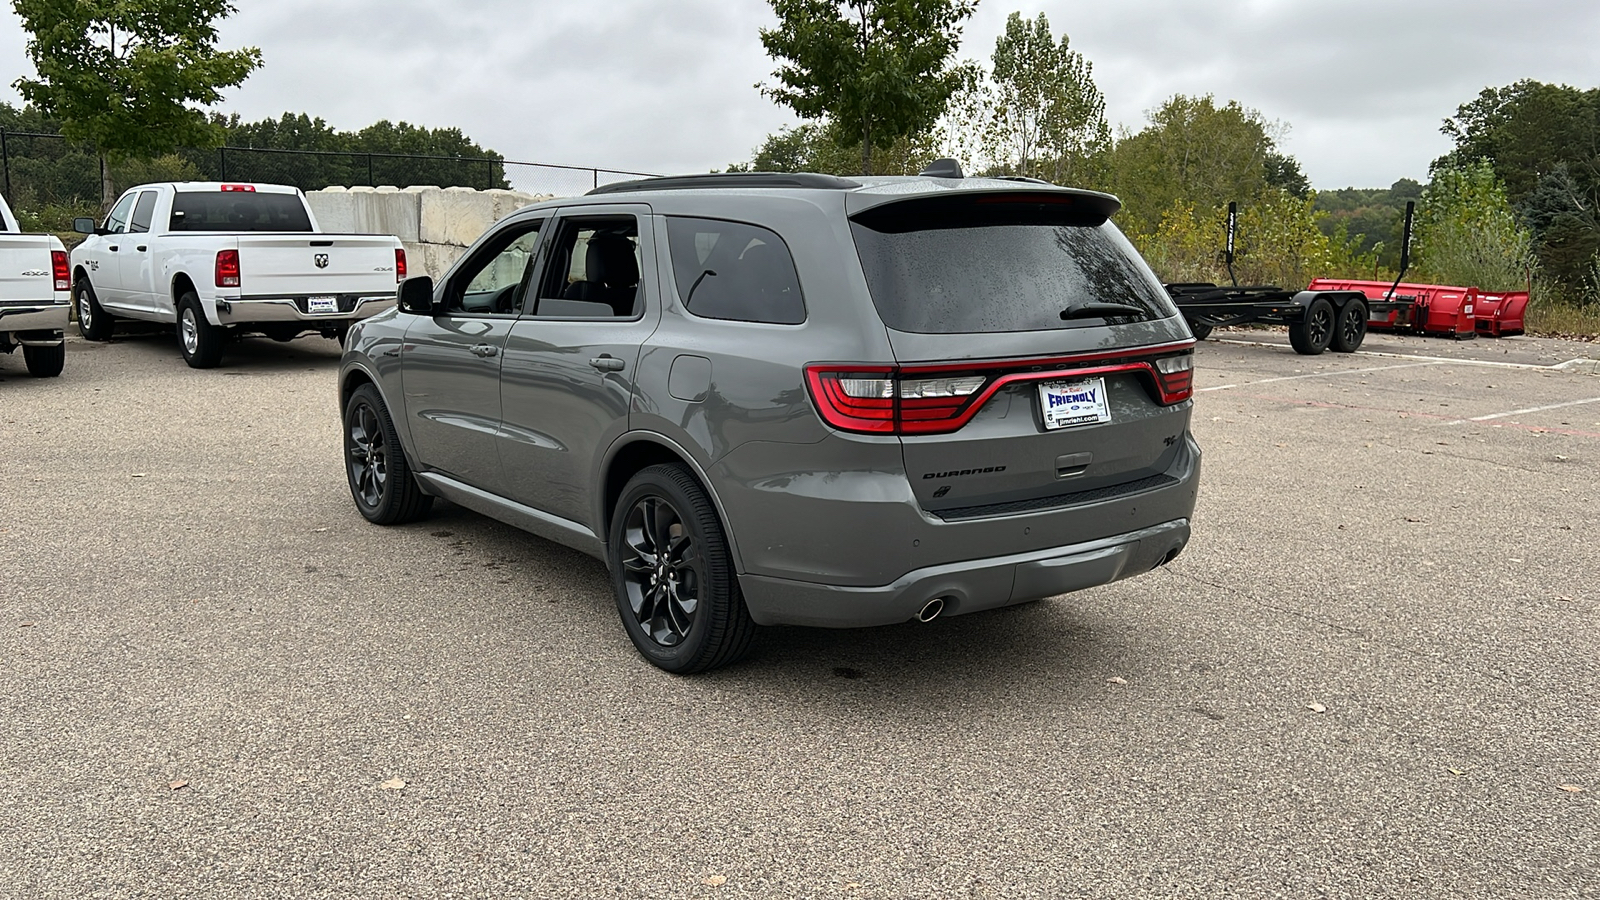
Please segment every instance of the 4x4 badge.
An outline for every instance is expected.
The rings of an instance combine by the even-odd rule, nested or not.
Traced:
[[[327,268],[330,263],[329,255],[325,253],[319,253],[314,255],[314,265],[318,268]]]

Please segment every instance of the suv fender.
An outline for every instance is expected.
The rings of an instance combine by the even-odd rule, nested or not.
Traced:
[[[620,437],[607,448],[603,456],[595,483],[599,488],[595,493],[597,504],[594,521],[599,525],[597,534],[608,535],[616,496],[632,472],[646,465],[662,462],[676,462],[688,467],[711,500],[723,525],[723,530],[737,574],[744,574],[745,568],[734,530],[729,523],[728,513],[705,469],[692,453],[670,437],[653,431],[631,431]],[[624,477],[616,477],[617,465],[643,449],[645,460],[640,466],[629,466],[630,471]]]

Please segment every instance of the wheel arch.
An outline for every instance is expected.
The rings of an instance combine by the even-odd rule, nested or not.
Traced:
[[[632,432],[620,438],[608,450],[601,468],[598,497],[600,505],[595,521],[600,525],[598,535],[603,543],[608,542],[616,505],[626,484],[638,471],[655,464],[675,464],[685,467],[706,492],[718,514],[736,573],[743,574],[744,568],[737,539],[724,506],[705,470],[681,445],[665,436],[654,432]]]
[[[193,293],[198,297],[199,291],[188,273],[180,271],[172,277],[170,299],[175,310],[181,298],[188,293]]]

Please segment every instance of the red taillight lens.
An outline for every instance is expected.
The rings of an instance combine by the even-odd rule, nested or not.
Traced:
[[[842,430],[867,433],[893,433],[895,429],[895,402],[893,396],[893,367],[853,367],[847,368],[807,367],[806,376],[819,413],[829,425]]]
[[[238,251],[234,248],[217,252],[215,267],[215,287],[232,287],[236,288],[240,286],[240,267]]]
[[[64,251],[51,251],[54,287],[55,291],[71,291],[68,254]]]
[[[254,185],[246,184],[222,184],[220,190],[224,192],[254,192],[256,189]]]
[[[395,249],[395,267],[397,278],[397,282],[404,281],[407,276],[407,263],[405,249]]]
[[[1162,357],[1154,361],[1157,385],[1161,394],[1160,401],[1163,405],[1172,405],[1189,399],[1193,392],[1193,354],[1186,353],[1181,355]]]

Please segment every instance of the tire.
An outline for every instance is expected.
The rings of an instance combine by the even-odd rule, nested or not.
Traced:
[[[407,523],[424,517],[431,509],[434,498],[422,492],[411,471],[391,416],[376,388],[368,383],[356,389],[344,408],[343,421],[345,468],[352,498],[360,514],[373,524],[392,525]]]
[[[1359,349],[1367,332],[1368,310],[1364,301],[1352,299],[1338,312],[1329,348],[1338,353],[1351,353]]]
[[[1295,352],[1304,355],[1319,355],[1328,348],[1334,331],[1334,311],[1331,303],[1324,297],[1316,297],[1306,309],[1301,319],[1289,325],[1290,342]]]
[[[22,347],[26,366],[32,376],[40,378],[58,377],[64,368],[65,354],[65,342],[51,347],[27,346]]]
[[[197,296],[192,292],[183,294],[179,301],[177,331],[180,349],[186,363],[193,368],[204,369],[216,367],[221,362],[225,332],[221,327],[213,325],[207,320]]]
[[[100,305],[90,283],[85,277],[78,280],[75,286],[75,304],[80,335],[87,340],[99,342],[109,340],[114,330],[114,319]]]
[[[1213,332],[1213,326],[1207,323],[1195,321],[1189,321],[1188,324],[1193,335],[1197,341],[1203,341]]]
[[[642,656],[661,669],[678,674],[702,672],[737,661],[748,652],[756,632],[742,597],[720,519],[705,490],[687,470],[676,464],[660,464],[641,469],[625,486],[614,510],[608,542],[608,556],[619,613],[627,633]],[[665,555],[656,550],[665,545]]]

